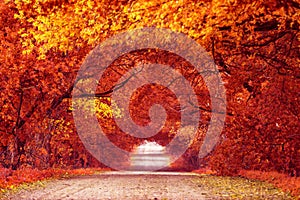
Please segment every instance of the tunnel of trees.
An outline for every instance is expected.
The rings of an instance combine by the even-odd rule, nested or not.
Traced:
[[[50,0],[9,0],[0,2],[0,115],[0,166],[15,169],[26,166],[42,169],[54,167],[92,167],[103,166],[85,148],[77,135],[72,115],[71,96],[77,72],[85,58],[91,50],[107,38],[124,31],[144,27],[162,27],[186,34],[202,45],[214,60],[221,75],[226,89],[227,109],[225,124],[219,142],[208,156],[201,160],[197,159],[201,139],[206,130],[212,111],[207,101],[208,92],[202,82],[195,78],[191,80],[197,87],[203,126],[199,127],[198,135],[190,147],[174,167],[178,169],[190,170],[203,166],[208,166],[220,174],[236,174],[240,169],[268,171],[276,171],[294,176],[300,175],[300,34],[299,30],[300,16],[300,4],[298,0],[253,1],[247,0],[239,1],[235,0],[173,1],[158,0],[154,1],[133,0],[125,1],[104,0],[100,1]],[[113,84],[122,74],[142,61],[149,62],[158,61],[165,64],[175,63],[173,67],[179,70],[189,69],[189,64],[175,55],[154,49],[136,51],[121,57],[112,64],[103,80],[106,84],[95,98],[98,102],[96,111],[99,123],[103,123],[108,131],[108,138],[122,148],[130,151],[136,145],[142,142],[123,133],[117,129],[112,119],[111,102],[111,95]],[[160,101],[166,94],[158,87],[149,95],[146,86],[133,96],[133,104],[130,108],[134,118],[142,124],[150,121],[145,108],[154,102],[167,103],[176,107],[176,100]],[[174,135],[170,128],[151,138],[164,146]],[[169,109],[170,123],[176,123],[177,113]],[[153,101],[139,98],[148,95]],[[186,135],[181,138],[183,142],[190,136]]]

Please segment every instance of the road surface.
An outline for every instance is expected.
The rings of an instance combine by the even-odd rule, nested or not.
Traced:
[[[43,187],[27,189],[23,189],[15,194],[6,196],[5,199],[13,199],[17,200],[22,199],[30,200],[37,199],[49,200],[60,199],[123,199],[132,199],[136,200],[140,199],[147,200],[163,199],[166,200],[173,199],[177,200],[185,199],[189,200],[218,199],[291,199],[288,195],[267,184],[259,182],[237,179],[200,175],[193,173],[151,172],[106,172],[96,175],[82,176],[49,181],[46,181]]]

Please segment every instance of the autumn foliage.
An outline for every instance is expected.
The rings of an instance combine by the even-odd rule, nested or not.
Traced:
[[[28,184],[33,183],[39,181],[47,180],[55,178],[70,177],[74,176],[89,175],[94,174],[100,171],[102,172],[104,171],[108,171],[109,169],[100,168],[76,169],[58,169],[53,168],[47,169],[42,170],[29,168],[14,170],[9,169],[5,168],[0,168],[0,198],[2,190],[4,192],[8,189],[12,189],[16,188],[22,184]]]
[[[247,0],[173,1],[146,1],[142,0],[122,1],[92,1],[14,0],[0,1],[0,154],[0,164],[5,168],[17,170],[22,167],[45,169],[56,167],[69,168],[96,167],[103,166],[86,150],[77,134],[72,116],[71,96],[76,75],[84,59],[92,49],[109,37],[121,32],[147,26],[167,28],[187,35],[202,45],[214,60],[220,72],[226,89],[227,109],[225,125],[218,144],[206,158],[198,160],[198,152],[212,112],[209,102],[209,95],[203,81],[193,82],[197,91],[201,114],[201,126],[190,148],[174,166],[177,169],[191,170],[201,166],[208,166],[219,174],[237,174],[241,170],[275,171],[292,176],[300,176],[300,50],[300,3],[296,0],[278,1]],[[142,61],[169,64],[176,61],[173,67],[183,73],[192,66],[169,53],[151,49],[137,51],[123,57],[113,63],[103,80],[104,84],[98,88],[101,92],[94,101],[98,101],[96,111],[99,122],[108,130],[108,137],[120,147],[129,151],[142,141],[122,133],[112,121],[111,100],[111,89],[118,77]],[[135,94],[131,108],[134,120],[141,124],[148,124],[147,108],[154,103],[167,103],[176,107],[176,99],[171,98],[167,101],[160,101],[165,94],[159,94],[161,88],[153,89],[153,94],[148,94],[145,88]],[[172,139],[174,132],[168,127],[158,135],[150,139],[165,145]],[[170,109],[168,124],[176,128],[179,116]],[[147,103],[140,96],[154,95]]]
[[[296,197],[300,197],[300,178],[298,177],[291,177],[285,174],[281,174],[277,172],[267,172],[255,171],[251,171],[241,170],[239,173],[239,175],[246,178],[255,179],[268,182],[271,183],[277,187],[279,187],[283,189],[284,191],[289,192]]]

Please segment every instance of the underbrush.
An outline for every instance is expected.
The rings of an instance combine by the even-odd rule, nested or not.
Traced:
[[[280,173],[276,172],[266,172],[250,170],[241,170],[238,174],[238,176],[249,179],[257,180],[266,182],[271,184],[278,188],[282,189],[285,192],[289,193],[293,196],[300,200],[300,177],[291,177],[285,174]],[[218,174],[214,171],[208,168],[203,168],[201,169],[200,169],[193,171],[197,173],[204,174],[216,175]]]
[[[98,172],[105,171],[109,170],[110,169],[98,168],[75,169],[48,169],[42,170],[27,168],[22,169],[14,170],[3,168],[0,167],[0,194],[3,193],[16,189],[19,186],[23,184],[33,183],[39,181],[56,178],[68,177],[80,175],[90,175],[94,174]]]
[[[290,193],[298,199],[300,199],[300,177],[291,177],[285,174],[283,174],[276,172],[267,172],[255,171],[243,170],[239,172],[239,176],[246,178],[254,179],[264,181],[270,183],[286,192]]]

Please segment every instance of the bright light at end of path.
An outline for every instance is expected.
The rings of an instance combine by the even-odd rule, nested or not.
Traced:
[[[131,163],[131,170],[142,171],[151,171],[158,168],[162,168],[170,165],[170,160],[169,156],[166,153],[165,147],[160,145],[155,142],[151,142],[145,141],[144,143],[137,147],[131,155],[130,157]]]

